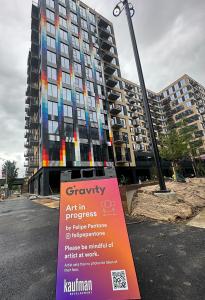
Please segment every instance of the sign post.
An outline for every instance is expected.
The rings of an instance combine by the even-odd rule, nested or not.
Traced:
[[[71,180],[71,172],[64,172],[61,177],[60,219],[59,224],[58,263],[57,273],[56,300],[72,299],[87,300],[85,299],[102,300],[117,300],[140,299],[140,295],[132,256],[125,222],[117,180],[114,169],[107,168],[103,177],[82,178],[77,180]]]

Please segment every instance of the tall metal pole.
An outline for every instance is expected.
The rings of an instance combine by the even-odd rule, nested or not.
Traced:
[[[127,0],[124,0],[123,2],[126,12],[129,28],[133,47],[135,59],[137,67],[140,85],[141,87],[144,106],[147,119],[149,127],[150,134],[154,157],[157,169],[158,177],[159,181],[160,191],[167,191],[164,178],[162,172],[162,170],[160,158],[158,149],[152,121],[147,95],[146,88],[143,75],[140,59],[136,40],[132,21],[129,4]]]

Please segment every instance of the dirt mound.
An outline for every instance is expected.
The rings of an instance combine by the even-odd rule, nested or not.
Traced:
[[[195,212],[199,209],[205,207],[205,178],[196,178],[192,179],[188,179],[186,183],[172,182],[171,181],[166,183],[168,189],[174,193],[169,194],[165,194],[161,197],[152,194],[160,188],[157,186],[151,186],[143,187],[138,189],[133,200],[132,207],[132,211],[131,215],[134,217],[139,216],[143,216],[149,218],[165,221],[169,221],[173,222],[177,220],[183,220],[192,217]]]

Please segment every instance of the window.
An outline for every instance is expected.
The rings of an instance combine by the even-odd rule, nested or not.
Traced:
[[[96,30],[96,28],[92,23],[90,27],[92,32],[95,32]]]
[[[83,39],[84,39],[88,41],[89,40],[89,36],[87,31],[83,30],[82,31],[82,35]]]
[[[75,77],[75,86],[82,89],[82,79],[78,77]]]
[[[97,113],[95,112],[91,112],[90,110],[89,115],[91,123],[92,122],[97,122]]]
[[[187,87],[184,87],[183,89],[183,93],[186,94],[188,92]]]
[[[85,110],[83,109],[77,108],[77,115],[78,119],[83,120],[85,120]]]
[[[69,59],[62,57],[61,58],[61,64],[63,68],[69,69]]]
[[[70,14],[71,18],[71,20],[77,23],[77,15],[71,12]]]
[[[66,5],[66,4],[65,0],[60,0],[61,3],[65,5]]]
[[[87,21],[82,19],[81,20],[81,24],[84,29],[88,30],[88,28]]]
[[[187,102],[186,101],[186,106],[189,107],[193,106],[192,105],[191,101]]]
[[[57,98],[58,97],[57,86],[49,83],[48,86],[48,96],[54,97]]]
[[[63,39],[67,41],[68,39],[68,37],[67,32],[61,29],[60,30],[60,35],[61,39]]]
[[[53,12],[47,9],[46,10],[46,17],[51,20],[54,21],[55,21],[55,16]]]
[[[72,110],[72,106],[64,105],[64,117],[68,117],[72,118],[73,114]]]
[[[80,61],[80,51],[76,49],[73,49],[73,56],[74,60]]]
[[[63,72],[62,73],[62,82],[65,84],[70,84],[70,74]]]
[[[183,101],[182,97],[181,99],[180,97],[178,100],[178,103],[182,103]]]
[[[81,16],[85,17],[86,19],[86,9],[84,7],[80,6],[80,12]]]
[[[67,28],[67,23],[66,19],[65,19],[61,17],[59,17],[59,21],[60,25],[66,28]]]
[[[89,13],[89,20],[93,23],[95,24],[95,15],[90,12]]]
[[[73,143],[66,143],[66,162],[68,165],[70,161],[71,162],[75,161],[75,147]],[[71,125],[70,123],[69,125]]]
[[[48,101],[48,113],[49,115],[58,116],[58,106],[56,102],[54,102]]]
[[[50,33],[55,35],[56,31],[55,30],[55,26],[50,23],[47,22],[47,31]]]
[[[105,124],[105,118],[104,114],[99,115],[101,116],[101,120],[102,124]]]
[[[67,101],[71,101],[71,91],[69,89],[65,88],[63,88],[63,100]]]
[[[81,65],[77,63],[74,63],[74,70],[76,74],[81,75],[82,75],[82,72]]]
[[[97,85],[98,90],[98,94],[101,95],[102,95],[102,89],[101,85]]]
[[[78,27],[76,25],[72,24],[71,23],[71,27],[72,33],[78,34]]]
[[[63,43],[60,44],[61,49],[61,53],[64,54],[69,55],[69,50],[68,45],[67,45]]]
[[[83,42],[83,48],[84,50],[89,52],[89,44],[85,42]]]
[[[88,139],[88,132],[86,127],[84,126],[80,126],[78,127],[79,131],[79,138],[84,139]]]
[[[47,37],[47,46],[55,49],[55,39],[48,36]]]
[[[189,99],[189,94],[187,94],[184,96],[185,100]]]
[[[76,92],[76,102],[83,105],[85,104],[84,99],[84,97],[82,93]]]
[[[57,70],[53,68],[49,67],[47,67],[48,79],[57,80]]]
[[[91,126],[91,138],[94,140],[99,140],[99,135],[98,128],[92,128]]]
[[[94,84],[92,82],[88,81],[86,82],[87,90],[89,91],[93,93],[94,93]]]
[[[58,126],[58,122],[57,121],[53,121],[49,120],[48,123],[48,133],[51,134],[58,134],[59,133]]]
[[[93,44],[97,43],[97,39],[93,34],[92,36],[92,40]]]
[[[59,5],[59,13],[60,13],[65,16],[66,16],[66,11],[65,7],[64,7],[61,5]]]
[[[181,86],[185,85],[185,80],[183,79],[180,81],[181,85]]]
[[[102,162],[101,155],[101,149],[99,145],[93,145],[93,147],[94,161],[100,162],[101,160]]]
[[[91,96],[88,96],[88,106],[95,108],[96,106],[96,104],[95,97]]]
[[[93,79],[92,69],[86,67],[85,69],[86,73],[86,77],[90,79]]]
[[[54,0],[46,0],[46,5],[52,7],[50,8],[54,8]]]
[[[78,47],[79,49],[79,39],[77,37],[73,36],[72,37],[72,42],[74,47]]]
[[[76,3],[72,0],[68,1],[70,2],[70,8],[74,10],[75,12],[76,10]]]
[[[60,143],[55,141],[49,141],[49,159],[52,161],[59,161],[60,155]]]
[[[74,135],[73,132],[74,134],[73,130],[74,132],[73,128],[73,124],[65,123],[64,124],[64,128],[66,137],[70,137],[71,139]]]
[[[89,145],[87,144],[80,144],[80,151],[81,157],[81,161],[88,161],[89,159]]]
[[[102,81],[102,74],[100,72],[96,72],[96,77],[97,81],[103,82]]]
[[[85,63],[86,66],[91,65],[91,57],[88,55],[86,54],[84,55]]]
[[[52,52],[48,51],[47,52],[47,61],[51,63],[56,64],[56,54]]]

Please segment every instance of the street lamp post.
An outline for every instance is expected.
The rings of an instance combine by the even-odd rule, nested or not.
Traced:
[[[151,116],[150,109],[147,96],[146,88],[143,75],[138,49],[136,40],[132,21],[132,18],[135,12],[133,5],[130,3],[128,3],[128,0],[123,0],[125,1],[120,1],[116,6],[113,11],[113,15],[116,17],[120,15],[123,10],[125,9],[127,17],[130,33],[133,47],[136,64],[138,72],[139,80],[142,92],[143,104],[144,104],[145,112],[148,123],[150,134],[154,157],[157,169],[158,176],[160,189],[161,192],[167,192],[164,177],[163,178],[161,163],[155,135]]]

